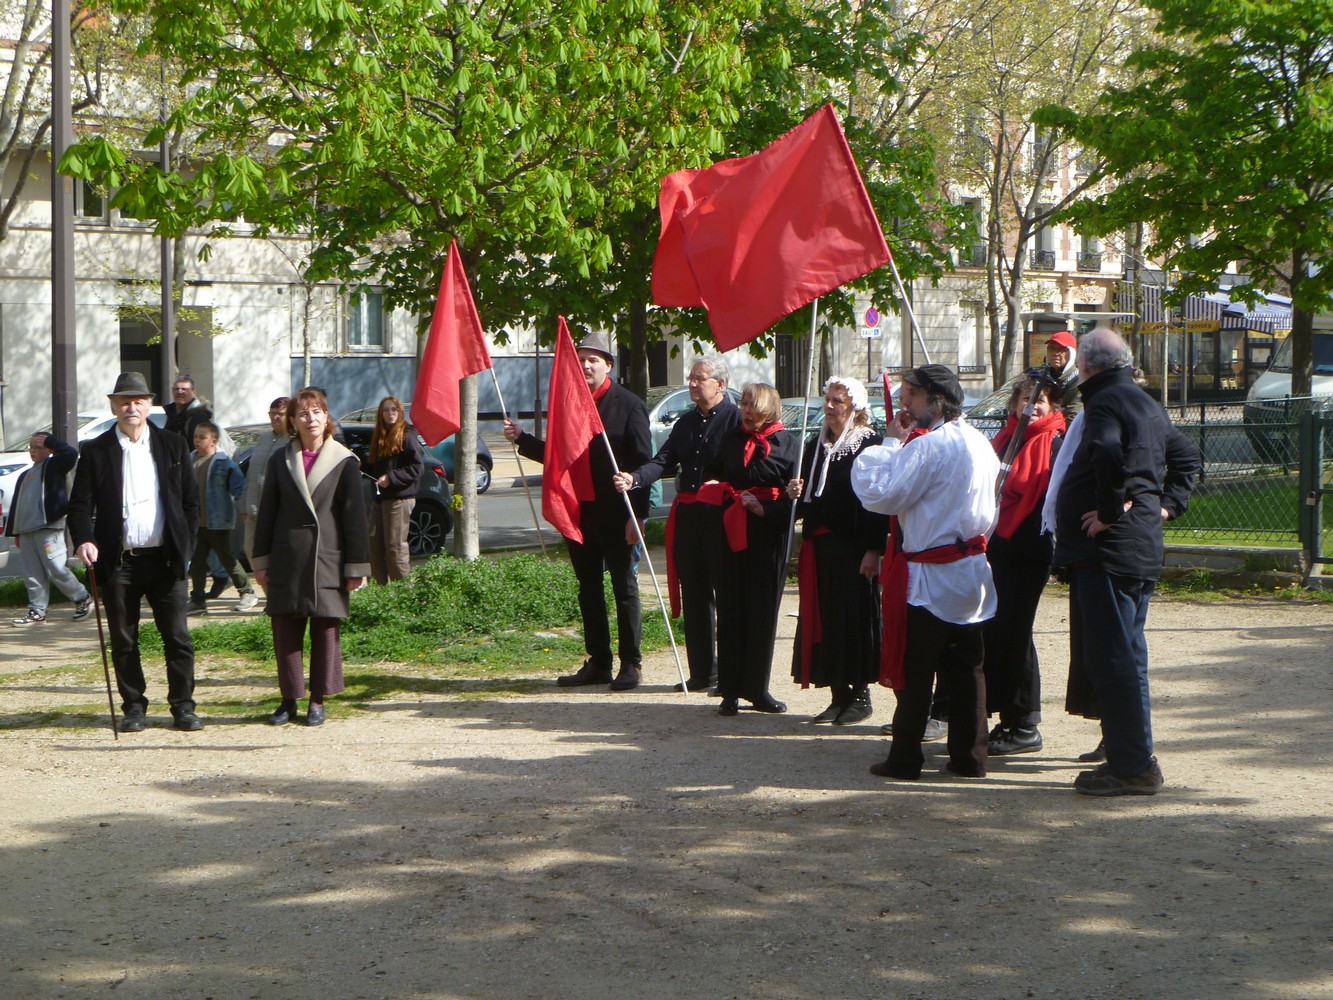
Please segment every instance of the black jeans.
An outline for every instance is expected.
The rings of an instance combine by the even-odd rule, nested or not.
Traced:
[[[581,527],[584,537],[583,544],[566,538],[566,543],[579,588],[579,600],[587,655],[597,668],[611,669],[614,663],[608,614],[603,586],[603,571],[609,573],[616,605],[620,664],[636,667],[641,665],[641,618],[639,592],[634,570],[633,547],[624,541],[624,520],[613,526],[599,525],[586,515],[586,508]]]
[[[217,554],[220,562],[239,594],[244,594],[252,590],[246,575],[231,550],[231,529],[211,529],[200,527],[197,531],[195,548],[190,563],[191,599],[202,604],[206,595],[204,584],[207,578],[210,551]]]
[[[907,606],[907,637],[905,654],[906,688],[899,693],[893,721],[893,739],[887,760],[895,777],[918,778],[924,763],[921,741],[931,710],[932,684],[937,674],[949,697],[949,718],[947,744],[950,759],[960,775],[985,776],[989,742],[985,709],[984,650],[982,624],[953,624],[941,620],[920,606]]]
[[[717,594],[723,572],[725,539],[722,528],[720,508],[705,504],[684,504],[676,507],[675,564],[681,591],[681,600],[690,680],[698,683],[717,684],[717,659],[715,643],[715,613]]]
[[[142,600],[147,599],[165,648],[169,703],[173,715],[194,711],[194,652],[187,624],[187,592],[185,582],[177,578],[162,548],[125,554],[101,592],[106,608],[112,660],[124,711],[145,711],[148,703],[138,637]]]

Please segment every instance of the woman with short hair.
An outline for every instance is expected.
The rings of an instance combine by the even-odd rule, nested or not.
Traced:
[[[365,471],[375,482],[375,491],[370,513],[370,556],[371,576],[380,584],[406,577],[411,569],[408,536],[411,516],[425,467],[423,454],[416,431],[407,421],[405,406],[396,396],[386,396],[379,404]]]
[[[760,383],[744,386],[740,401],[742,425],[726,434],[720,442],[717,457],[708,465],[700,499],[722,506],[725,536],[723,565],[717,600],[718,690],[723,699],[717,714],[735,716],[741,697],[750,702],[755,710],[772,713],[786,712],[786,705],[773,699],[768,689],[775,631],[786,567],[787,541],[791,502],[784,489],[795,474],[799,441],[785,430],[780,418],[781,399],[775,387]]]
[[[266,612],[271,620],[282,701],[268,722],[279,726],[296,719],[297,701],[307,690],[302,655],[307,624],[311,635],[311,648],[307,726],[320,726],[325,720],[324,699],[344,689],[339,624],[349,613],[351,592],[359,587],[369,571],[367,523],[359,462],[352,452],[333,438],[333,425],[323,391],[307,387],[290,400],[288,410],[289,444],[271,456],[256,521],[253,564],[256,579],[267,592]]]

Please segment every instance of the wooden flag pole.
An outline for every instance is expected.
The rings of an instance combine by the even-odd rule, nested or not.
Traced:
[[[621,493],[641,548],[643,557],[648,566],[673,652],[679,675],[682,693],[688,696],[689,692],[684,668],[671,624],[670,618],[652,562],[648,547],[644,538],[638,517],[634,511],[628,493]],[[606,445],[613,469],[613,475],[618,475],[620,471],[607,434],[603,428],[601,436]]]
[[[519,475],[535,525],[538,539],[544,557],[549,557],[542,533],[542,528],[535,507],[516,441],[511,443],[519,471]],[[492,378],[505,420],[509,419],[502,393],[494,367],[490,367]]]

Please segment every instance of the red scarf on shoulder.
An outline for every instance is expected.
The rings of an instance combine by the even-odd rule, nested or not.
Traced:
[[[771,453],[771,444],[768,439],[774,434],[785,429],[782,421],[776,421],[767,425],[761,430],[750,433],[743,450],[743,465],[747,467],[751,462],[757,449],[762,448],[765,460]]]
[[[1009,539],[1019,527],[1044,501],[1049,483],[1052,464],[1051,455],[1053,440],[1067,428],[1063,413],[1056,411],[1041,418],[1030,421],[1025,430],[1022,444],[1012,460],[1000,500],[998,524],[995,533],[1000,538]],[[997,453],[1002,456],[1017,427],[1018,415],[1011,414],[1005,426],[992,441]]]

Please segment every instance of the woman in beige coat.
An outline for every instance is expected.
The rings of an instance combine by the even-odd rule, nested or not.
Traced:
[[[349,592],[358,588],[369,571],[367,518],[359,462],[352,452],[334,440],[327,401],[322,390],[304,388],[289,402],[288,425],[293,440],[271,455],[256,520],[252,563],[256,579],[267,592],[266,610],[271,619],[282,701],[268,722],[279,726],[296,719],[298,698],[306,691],[302,653],[307,622],[312,632],[307,725],[317,726],[325,722],[324,698],[344,690],[339,624],[349,613]]]

